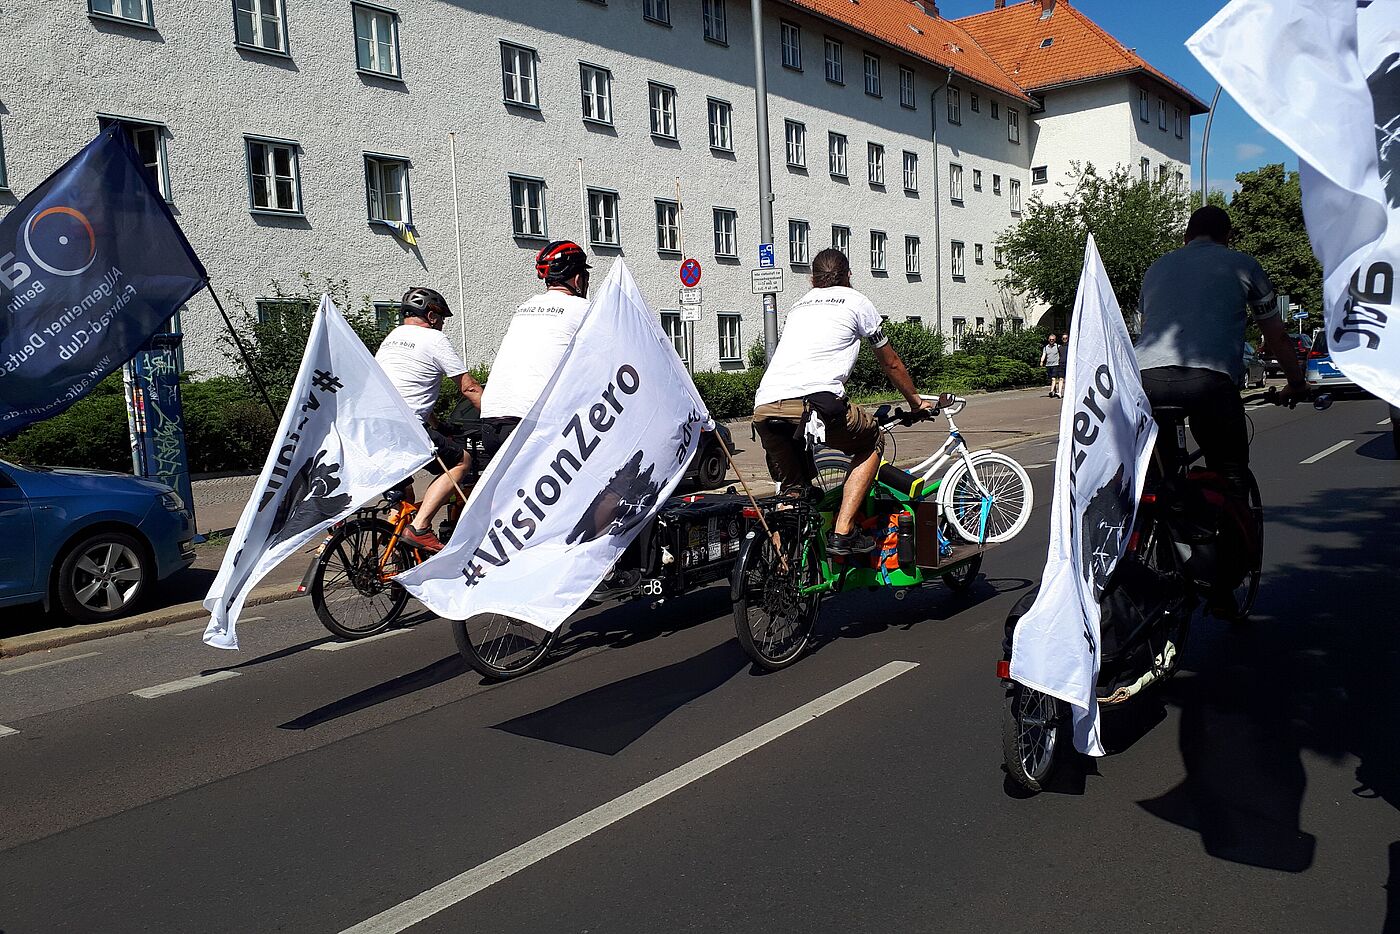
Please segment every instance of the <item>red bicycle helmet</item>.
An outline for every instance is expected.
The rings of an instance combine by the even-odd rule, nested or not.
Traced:
[[[537,276],[548,284],[562,283],[591,268],[587,261],[587,255],[581,247],[572,241],[562,240],[551,242],[537,254],[536,261]]]

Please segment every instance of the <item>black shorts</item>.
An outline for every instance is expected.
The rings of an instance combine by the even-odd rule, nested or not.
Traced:
[[[481,419],[482,433],[482,448],[485,461],[489,462],[504,444],[522,420],[516,417],[492,417]]]
[[[449,468],[455,467],[462,463],[465,456],[465,450],[462,444],[425,423],[424,427],[430,439],[436,447],[438,458]],[[442,475],[444,471],[437,458],[429,461],[425,467],[428,471],[436,476]]]

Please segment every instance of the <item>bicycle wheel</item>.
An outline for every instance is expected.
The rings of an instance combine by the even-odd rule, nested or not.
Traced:
[[[1243,622],[1249,617],[1257,598],[1262,571],[1264,522],[1261,494],[1252,472],[1247,472],[1249,515],[1253,527],[1245,534],[1248,552],[1246,573],[1234,592],[1235,604],[1238,608],[1238,613],[1233,619],[1237,622]]]
[[[487,613],[465,620],[453,621],[453,631],[460,653],[472,668],[484,677],[496,680],[505,680],[522,675],[537,668],[543,661],[556,640],[558,630],[551,632],[519,619],[499,613]]]
[[[799,587],[817,583],[819,570],[808,535],[810,520],[773,522],[770,512],[770,525],[780,538],[787,563],[786,572],[773,541],[759,528],[745,542],[734,571],[734,616],[737,636],[743,649],[758,666],[769,671],[781,670],[797,661],[808,644],[820,600],[820,594],[800,595]]]
[[[1009,775],[1018,783],[1032,792],[1040,792],[1057,764],[1063,744],[1069,739],[1069,708],[1063,701],[1014,682],[1007,691],[1003,708],[1002,725],[1004,763]]]
[[[845,481],[850,464],[850,457],[842,452],[832,448],[820,447],[813,457],[816,469],[814,484],[824,492],[829,492],[841,486]]]
[[[959,593],[968,591],[979,575],[982,562],[982,556],[979,552],[974,558],[952,570],[942,574],[943,583],[951,590]]]
[[[352,640],[374,635],[389,629],[400,615],[409,598],[408,592],[388,579],[416,564],[414,550],[399,542],[385,560],[394,528],[382,518],[361,517],[349,520],[334,534],[318,558],[309,588],[313,606],[322,624],[335,635]]]
[[[1021,466],[1008,456],[993,452],[982,452],[972,455],[970,472],[967,461],[960,461],[948,472],[939,488],[946,519],[959,536],[970,542],[1000,543],[1011,539],[1024,528],[1029,519],[1033,504],[1033,493],[1029,477]],[[984,498],[979,482],[988,495]]]

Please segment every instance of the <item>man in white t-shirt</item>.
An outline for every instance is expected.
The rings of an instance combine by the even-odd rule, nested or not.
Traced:
[[[432,529],[432,519],[465,476],[471,461],[460,443],[437,430],[433,409],[438,399],[443,375],[456,380],[463,396],[480,408],[482,388],[442,332],[444,320],[453,314],[441,294],[429,288],[416,287],[407,291],[400,303],[404,321],[385,338],[375,356],[391,382],[422,421],[447,470],[443,471],[436,460],[429,463],[428,470],[437,475],[426,491],[412,522],[403,537],[423,549],[435,552],[444,546]]]
[[[855,517],[878,472],[881,450],[879,431],[871,416],[859,406],[848,404],[844,385],[858,357],[860,339],[868,339],[886,376],[913,408],[932,408],[932,404],[919,396],[903,363],[881,330],[881,318],[872,302],[851,287],[849,259],[839,250],[826,248],[815,257],[812,267],[812,289],[791,308],[782,337],[757,391],[753,424],[768,457],[770,470],[784,493],[799,495],[813,480],[810,461],[804,450],[801,427],[809,409],[819,414],[825,426],[825,444],[851,456],[851,462],[828,550],[841,555],[870,553],[877,543],[855,529]]]
[[[553,241],[536,255],[537,276],[545,282],[547,290],[522,304],[515,313],[493,363],[481,404],[484,455],[490,460],[533,407],[557,369],[588,308],[589,267],[585,251],[573,241]]]

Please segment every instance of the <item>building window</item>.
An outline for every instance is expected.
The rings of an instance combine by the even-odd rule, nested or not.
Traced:
[[[408,174],[409,163],[402,158],[365,154],[366,185],[369,221],[393,224],[409,224],[412,218]]]
[[[843,50],[842,43],[827,36],[824,41],[825,57],[825,76],[828,81],[838,84],[844,84]]]
[[[299,178],[298,144],[294,142],[251,138],[245,138],[250,192],[250,205],[252,210],[292,214],[302,213]]]
[[[1019,318],[1011,318],[1012,333],[1020,333],[1023,329],[1023,320]]]
[[[807,221],[801,220],[789,220],[790,264],[795,265],[806,265],[810,262],[809,241],[809,225]]]
[[[724,0],[702,0],[702,16],[704,39],[721,44],[727,44],[727,27]]]
[[[906,275],[911,276],[920,276],[920,239],[916,236],[905,236],[905,255]]]
[[[717,316],[719,345],[719,358],[722,363],[742,362],[741,317],[736,314],[721,313]]]
[[[1019,112],[1013,108],[1008,108],[1008,140],[1013,143],[1020,144],[1020,137]]]
[[[708,102],[709,126],[709,144],[712,149],[729,152],[733,150],[732,137],[732,108],[728,102],[711,98]]]
[[[1141,122],[1150,122],[1151,109],[1149,92],[1145,89],[1139,89],[1138,93],[1139,99],[1139,114]]]
[[[829,163],[830,173],[833,177],[846,178],[848,173],[847,166],[847,157],[848,141],[846,135],[832,132],[829,135]]]
[[[358,4],[352,4],[354,16],[358,68],[362,71],[395,77],[400,77],[397,29],[399,20],[395,11]]]
[[[1174,130],[1176,138],[1183,138],[1184,132],[1183,112],[1182,107],[1178,106],[1174,108]]]
[[[662,311],[660,315],[663,330],[675,350],[682,361],[689,365],[689,349],[685,327],[678,312],[670,311]]]
[[[962,317],[954,317],[952,320],[952,349],[958,349],[961,341],[966,335],[966,318]]]
[[[993,174],[992,179],[992,184],[993,194],[997,196],[1001,196],[1002,186],[1002,182],[1000,174]]]
[[[974,244],[974,263],[977,265],[984,265],[984,249],[983,244]]]
[[[595,245],[615,247],[620,246],[619,213],[619,195],[614,191],[589,188],[587,192],[589,214],[590,242]]]
[[[1037,166],[1031,168],[1031,180],[1033,185],[1041,185],[1048,183],[1048,167],[1044,166]]]
[[[867,52],[864,56],[864,71],[865,93],[875,97],[881,97],[880,60],[877,56]]]
[[[737,212],[731,209],[715,208],[713,214],[715,255],[719,257],[737,257]]]
[[[1177,171],[1174,176],[1175,184],[1175,188],[1178,192],[1183,188],[1184,182],[1184,175],[1181,171]]]
[[[975,320],[975,327],[976,331],[981,332],[985,331],[985,317],[977,317]]]
[[[1159,165],[1157,173],[1157,182],[1160,184],[1165,183],[1168,175],[1168,165],[1164,163]]]
[[[1012,179],[1009,184],[1010,186],[1009,196],[1011,213],[1018,216],[1022,211],[1021,188],[1021,184],[1019,180]]]
[[[1158,99],[1159,129],[1163,131],[1167,130],[1167,120],[1166,103],[1164,99],[1160,97]]]
[[[915,85],[915,75],[913,70],[904,66],[899,66],[900,105],[911,110],[916,108]]]
[[[676,93],[674,88],[649,81],[650,129],[652,136],[669,139],[676,139]]]
[[[667,253],[680,254],[679,203],[671,200],[655,199],[657,248],[659,253]]]
[[[502,54],[503,96],[506,103],[538,109],[539,103],[537,82],[538,60],[534,50],[502,42],[501,47]]]
[[[961,112],[960,89],[955,87],[947,87],[947,119],[950,124],[961,124]]]
[[[151,9],[147,0],[89,0],[89,12],[98,15],[151,26]]]
[[[969,102],[970,110],[975,113],[980,111],[980,106],[979,95],[975,92],[969,92]]]
[[[850,240],[850,228],[842,225],[833,225],[831,229],[831,246],[844,254],[849,258]]]
[[[580,62],[580,73],[583,120],[606,124],[612,124],[611,95],[611,73],[608,69]]]
[[[990,118],[994,120],[999,120],[999,103],[995,100],[991,100],[990,105]]]
[[[961,165],[957,164],[950,164],[950,199],[954,202],[962,202],[964,198],[963,179],[963,169]]]
[[[868,176],[870,184],[883,186],[885,182],[884,167],[884,146],[874,143],[868,143]]]
[[[781,20],[780,27],[781,60],[783,66],[787,68],[800,71],[802,67],[801,60],[800,27],[792,23]]]
[[[903,155],[903,182],[905,191],[918,192],[918,157],[916,153],[905,151]]]
[[[994,245],[993,256],[994,265],[998,268],[1002,268],[1004,263],[1003,258],[1004,256],[1002,248]]]
[[[965,278],[965,252],[964,243],[960,241],[952,241],[951,246],[951,274],[954,279],[961,279]]]
[[[295,298],[280,297],[276,298],[255,298],[256,317],[259,324],[271,324],[284,328],[291,327],[308,328],[316,311],[316,306],[309,301]]]
[[[805,125],[799,122],[789,120],[785,122],[786,155],[788,167],[801,168],[806,168],[805,144],[806,132]]]
[[[376,330],[383,335],[402,323],[401,310],[401,304],[396,301],[373,302],[373,308]]]
[[[982,171],[978,169],[973,169],[973,187],[974,191],[981,191],[983,187],[982,176]]]
[[[872,231],[870,239],[870,257],[872,273],[886,273],[886,250],[887,238],[885,233],[880,231]]]
[[[547,239],[545,200],[545,183],[541,179],[519,176],[509,176],[513,234],[517,237],[536,239]]]
[[[172,200],[165,140],[165,128],[159,124],[109,117],[99,117],[99,126],[104,129],[114,125],[120,126],[135,148],[139,159],[149,172],[161,196],[168,202]],[[0,181],[0,188],[8,187]],[[0,169],[0,179],[4,171]]]
[[[1140,173],[1141,181],[1146,182],[1150,181],[1150,159],[1146,157],[1142,157],[1140,160]]]
[[[670,25],[669,10],[669,0],[643,0],[643,14],[645,19],[665,25]]]
[[[9,189],[6,164],[4,152],[3,133],[3,127],[0,127],[0,191],[8,191]]]
[[[283,53],[287,51],[282,0],[235,0],[235,38],[237,44],[259,49]]]

